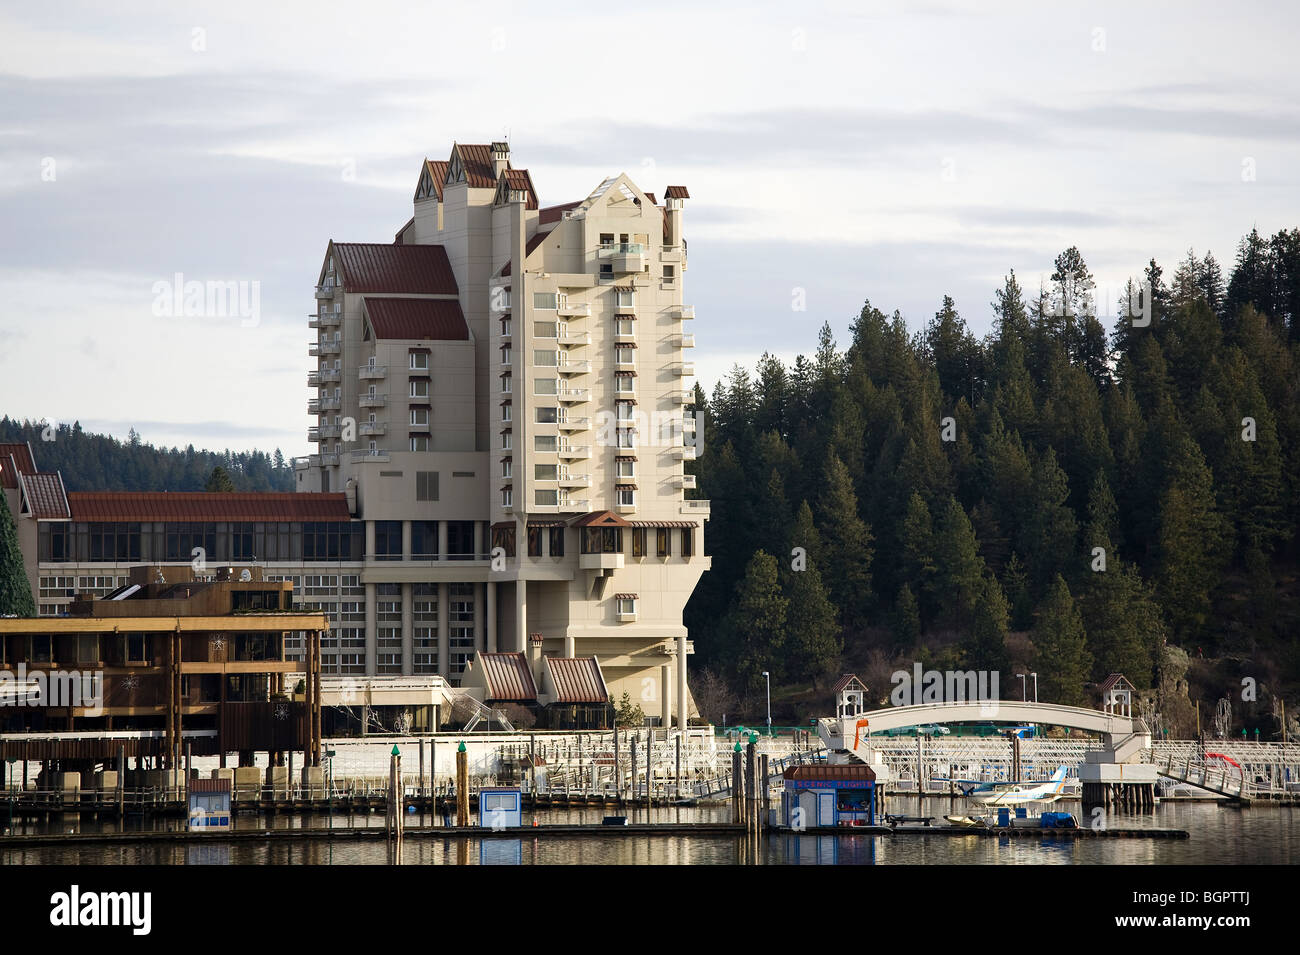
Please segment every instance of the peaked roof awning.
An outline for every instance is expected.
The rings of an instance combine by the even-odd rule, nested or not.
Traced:
[[[609,702],[609,693],[596,658],[589,657],[544,657],[550,681],[554,688],[555,703],[568,704],[599,704]]]
[[[36,471],[29,445],[25,442],[19,443],[0,443],[0,486],[15,489],[19,488],[18,475],[23,474],[30,474]]]
[[[687,187],[670,185],[666,187],[665,196],[670,199],[685,199],[690,198]]]
[[[458,287],[444,247],[440,245],[404,245],[373,243],[336,243],[332,245],[342,271],[342,284],[347,292],[437,295],[458,295]]]
[[[39,472],[19,475],[22,486],[22,495],[32,516],[37,519],[69,519],[71,515],[61,475],[57,472]]]
[[[482,676],[485,682],[485,698],[498,701],[537,702],[537,688],[525,655],[520,652],[503,652],[493,653],[481,652],[477,655],[483,664]]]
[[[629,522],[613,511],[606,510],[598,512],[591,512],[575,520],[572,526],[579,527],[626,527],[631,526]]]
[[[845,674],[838,679],[831,689],[831,695],[837,695],[852,684],[856,682],[862,689],[866,689],[865,684],[853,674]]]

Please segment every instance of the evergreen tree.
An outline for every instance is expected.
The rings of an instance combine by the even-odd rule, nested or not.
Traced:
[[[1085,684],[1089,678],[1092,662],[1087,646],[1082,620],[1065,580],[1058,573],[1038,611],[1038,618],[1031,635],[1035,651],[1035,666],[1040,678],[1040,699],[1044,702],[1082,706],[1086,701]]]
[[[950,497],[944,507],[936,524],[933,541],[935,571],[931,588],[937,619],[963,631],[973,624],[975,608],[983,586],[984,565],[972,526],[963,508],[955,498]]]
[[[234,484],[225,468],[219,465],[213,469],[213,470],[205,486],[204,490],[208,492],[233,492],[235,489]]]
[[[747,564],[725,623],[736,654],[731,664],[742,685],[754,691],[765,683],[761,673],[766,670],[772,673],[774,683],[783,677],[789,601],[780,590],[776,559],[759,549]]]
[[[821,492],[818,498],[821,536],[825,551],[823,566],[833,603],[839,608],[846,626],[855,629],[865,626],[872,595],[871,586],[872,532],[858,514],[857,500],[849,473],[841,461],[833,453],[827,458]]]
[[[971,635],[965,646],[966,667],[973,669],[1000,673],[1008,668],[1008,658],[1005,643],[1009,628],[1009,608],[1001,586],[992,574],[985,574],[976,605]]]
[[[815,686],[831,671],[842,649],[835,609],[828,597],[817,565],[811,562],[804,571],[787,571],[784,575],[784,591],[788,599],[787,628],[784,642],[787,649],[785,659],[795,678],[812,680]]]
[[[908,584],[904,583],[899,590],[891,619],[893,636],[896,650],[903,652],[916,649],[919,645],[921,633],[921,621],[916,598]]]
[[[22,617],[36,617],[36,610],[30,582],[26,573],[15,524],[8,505],[5,493],[0,489],[0,616],[11,615]]]

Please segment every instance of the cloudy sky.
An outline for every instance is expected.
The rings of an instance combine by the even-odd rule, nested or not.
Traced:
[[[122,434],[132,425],[153,443],[305,452],[310,289],[327,240],[387,241],[407,218],[421,158],[445,158],[452,141],[485,142],[509,134],[515,165],[528,167],[546,205],[585,197],[606,174],[624,171],[651,192],[675,182],[690,187],[685,232],[692,246],[685,300],[696,305],[697,364],[704,386],[767,349],[787,359],[815,348],[817,327],[829,320],[842,344],[864,298],[921,328],[947,292],[976,332],[988,331],[992,293],[1010,268],[1035,288],[1060,250],[1077,244],[1097,277],[1102,305],[1153,255],[1170,271],[1190,246],[1214,252],[1227,269],[1243,232],[1300,226],[1300,76],[1289,64],[1300,13],[1276,4],[811,3],[619,4],[240,2],[32,3],[2,0],[0,29],[0,412]],[[155,284],[184,280],[258,283],[258,319],[186,317],[159,307]],[[791,308],[801,289],[807,310]]]

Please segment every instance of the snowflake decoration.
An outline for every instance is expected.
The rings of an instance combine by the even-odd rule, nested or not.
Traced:
[[[274,718],[279,721],[287,720],[289,716],[289,707],[287,703],[280,702],[275,705],[274,710]]]
[[[132,673],[127,675],[118,681],[119,688],[130,691],[137,689],[139,685],[139,679],[136,674]]]
[[[211,649],[219,652],[224,650],[225,644],[224,636],[214,636],[210,638],[209,644]]]

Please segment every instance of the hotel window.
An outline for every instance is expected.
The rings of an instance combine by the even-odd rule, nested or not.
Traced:
[[[552,527],[548,529],[548,552],[551,557],[564,557],[564,526]]]
[[[540,367],[556,367],[558,364],[558,352],[554,350],[547,350],[539,349],[534,351],[534,365]]]
[[[555,435],[535,435],[534,442],[534,447],[535,451],[544,452],[555,452],[558,448],[558,437]]]
[[[503,458],[501,462],[501,472],[500,476],[503,478],[512,478],[512,458]]]
[[[475,604],[474,593],[474,585],[466,583],[451,583],[448,588],[449,598],[449,635],[450,669],[453,674],[459,674],[473,656],[475,648],[474,637]]]
[[[501,393],[506,394],[512,394],[512,376],[509,372],[500,376],[501,382]]]
[[[629,374],[624,374],[620,375],[616,375],[614,380],[616,393],[631,393],[635,391],[635,378]]]
[[[534,395],[557,395],[558,391],[557,379],[551,378],[537,378],[534,382]]]
[[[425,352],[412,352],[409,357],[409,370],[427,371],[429,367],[429,354]]]
[[[544,481],[554,481],[558,479],[558,466],[555,464],[536,464],[534,469],[535,471],[535,480]]]
[[[646,552],[646,533],[645,528],[634,528],[632,532],[632,557],[637,558],[644,557]]]
[[[430,450],[430,443],[428,435],[411,435],[409,438],[409,450],[415,452],[426,452]],[[370,449],[372,453],[378,453],[372,441]]]
[[[506,526],[493,528],[491,535],[492,549],[499,547],[505,552],[506,556],[515,557],[515,538],[516,528],[511,524]]]
[[[693,528],[683,528],[681,532],[681,556],[684,558],[689,558],[693,556]]]
[[[540,506],[555,506],[559,504],[558,490],[539,490],[535,490],[535,505]]]
[[[534,309],[540,309],[555,310],[558,306],[558,296],[556,292],[535,292],[533,297],[534,299]]]
[[[583,554],[601,553],[623,554],[622,527],[584,527],[582,531],[581,545]]]
[[[635,489],[631,488],[619,488],[617,491],[617,502],[618,506],[624,506],[628,507],[635,506]]]
[[[411,524],[411,553],[413,558],[426,560],[437,559],[438,555],[438,546],[437,521],[413,520]]]
[[[542,537],[542,528],[530,524],[527,529],[527,553],[529,557],[542,557],[541,545]]]
[[[675,281],[675,267],[672,265],[663,265],[663,280],[669,282]]]
[[[635,448],[635,432],[629,428],[620,428],[616,430],[617,440],[617,448],[630,449]]]
[[[631,364],[635,362],[635,349],[628,345],[618,345],[615,349],[615,358],[617,363],[622,364]]]
[[[421,471],[416,474],[417,501],[439,501],[439,472],[427,471]]]
[[[636,596],[622,595],[616,598],[617,602],[617,612],[620,614],[636,614]]]
[[[635,335],[635,319],[621,318],[615,321],[615,334],[619,336],[631,336]]]
[[[501,405],[501,420],[504,422],[510,422],[512,419],[512,405],[508,402],[506,402]]]
[[[402,521],[374,521],[375,545],[375,559],[382,561],[402,560]]]
[[[602,248],[611,248],[614,244],[615,237],[614,234],[608,233],[600,233],[600,244]]]
[[[534,322],[534,337],[541,338],[558,338],[558,324],[555,322],[539,322]]]
[[[512,363],[511,349],[509,345],[503,345],[501,348],[501,364],[508,365]]]
[[[669,529],[665,527],[658,527],[656,531],[657,555],[660,557],[666,557],[670,556],[670,540]]]
[[[502,431],[501,440],[501,448],[504,450],[511,450],[512,446],[512,435],[510,430]]]
[[[512,289],[508,286],[497,286],[493,291],[494,304],[497,310],[504,311],[510,310],[512,306]]]
[[[125,638],[125,651],[127,664],[143,664],[147,666],[150,662],[148,654],[146,635],[142,634],[128,634]]]
[[[409,424],[414,427],[417,426],[427,427],[429,423],[429,410],[425,408],[414,408],[409,410]]]
[[[536,423],[557,423],[559,419],[558,416],[558,408],[554,407],[538,407],[536,410]]]
[[[622,457],[616,459],[616,475],[621,478],[630,478],[635,477],[635,458]]]
[[[501,319],[501,333],[502,337],[511,337],[512,333],[512,321],[509,317]]]
[[[501,506],[507,508],[513,507],[513,497],[512,488],[507,487],[502,489],[501,494]]]
[[[625,289],[616,289],[614,293],[614,303],[617,308],[628,307],[634,307],[634,291]]]
[[[617,420],[622,423],[629,423],[633,421],[634,417],[634,404],[630,401],[616,401]]]
[[[414,673],[436,673],[438,666],[438,643],[437,632],[438,615],[437,584],[417,583],[412,585],[414,637],[413,641],[414,661]]]
[[[430,382],[426,379],[414,380],[409,381],[409,389],[408,393],[410,397],[421,398],[427,398],[430,392],[429,387]]]
[[[599,272],[601,277],[613,278],[613,269],[611,264],[601,264],[599,267]]]

